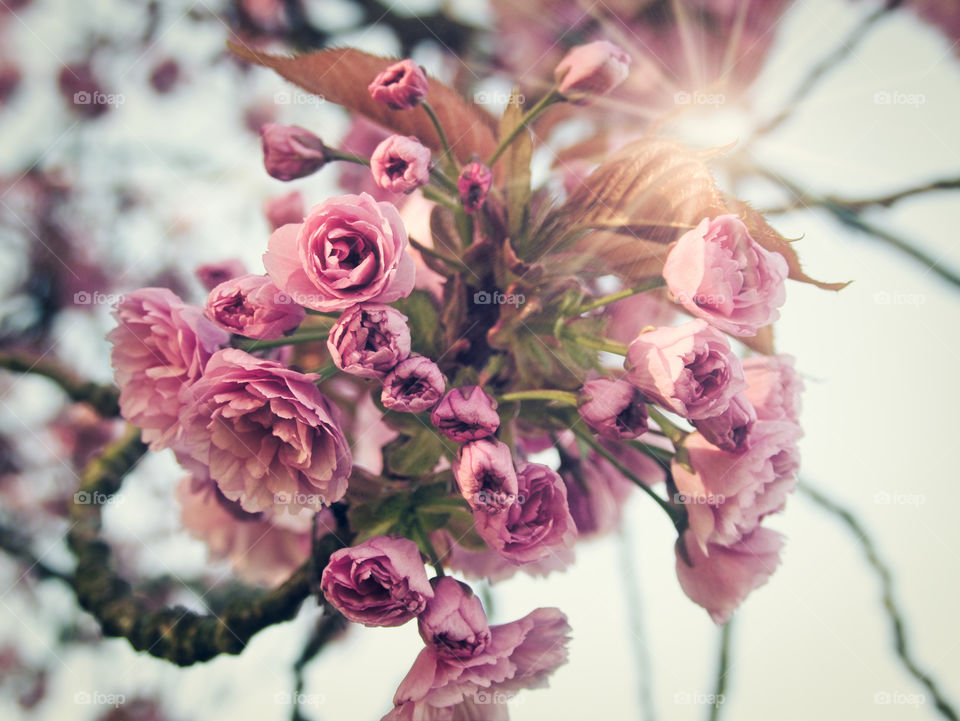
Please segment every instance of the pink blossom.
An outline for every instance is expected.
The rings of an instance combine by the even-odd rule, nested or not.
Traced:
[[[445,388],[445,379],[437,364],[424,356],[414,355],[399,363],[384,379],[381,402],[388,409],[402,412],[417,413],[429,410],[437,404],[443,395]]]
[[[517,501],[501,514],[489,514],[481,511],[474,514],[476,530],[489,546],[514,563],[521,564],[538,561],[556,553],[560,549],[571,547],[577,535],[577,529],[568,507],[566,487],[561,476],[545,465],[530,463],[522,467],[517,473],[518,484]]]
[[[587,102],[591,96],[597,96],[607,94],[626,79],[629,73],[630,57],[623,49],[607,41],[597,41],[572,48],[556,67],[554,74],[560,94],[569,100],[581,103]]]
[[[743,364],[744,373],[748,386],[745,393],[754,406],[758,417],[765,420],[787,420],[797,423],[799,417],[803,387],[803,381],[794,366],[794,360],[790,355],[783,354],[774,356],[756,356],[746,359]]]
[[[648,397],[654,399],[666,408],[687,418],[700,419],[718,415],[725,410],[734,396],[746,388],[741,362],[731,349],[726,337],[702,320],[696,320],[674,327],[662,327],[639,335],[630,345],[626,363],[629,381]]]
[[[345,312],[331,329],[328,338],[327,345],[332,361],[339,369],[351,374],[371,378],[382,378],[410,354],[411,339],[406,316],[389,305],[370,303],[356,306]]]
[[[433,580],[433,595],[418,619],[419,632],[425,643],[436,650],[437,654],[449,661],[470,659],[483,653],[491,641],[491,634],[481,602],[467,586],[449,577],[439,577]]]
[[[278,339],[298,327],[305,317],[303,308],[291,302],[266,276],[254,275],[245,275],[224,282],[214,288],[209,294],[206,305],[207,315],[222,328],[247,338],[262,339]]]
[[[302,222],[306,213],[302,194],[298,191],[293,191],[285,195],[268,199],[264,202],[263,212],[273,231],[287,224]]]
[[[749,435],[757,418],[755,409],[745,394],[741,393],[734,397],[725,411],[719,415],[697,421],[693,424],[709,443],[726,451],[735,453],[745,450],[749,442]]]
[[[319,137],[299,126],[289,126],[276,123],[266,123],[260,129],[265,169],[270,176],[279,180],[288,181],[308,176],[323,167],[327,161],[327,149]]]
[[[475,161],[464,166],[458,179],[458,188],[462,204],[466,213],[474,213],[483,206],[493,181],[493,175],[491,169],[482,163]]]
[[[395,110],[410,109],[421,103],[427,94],[429,89],[428,79],[423,69],[410,59],[406,59],[391,65],[375,77],[368,87],[368,91],[373,99],[386,105]]]
[[[259,359],[239,349],[225,349],[215,354],[208,363],[204,375],[189,388],[190,404],[183,414],[178,439],[193,458],[209,467],[211,477],[229,500],[238,501],[245,512],[256,512],[275,507],[295,514],[305,508],[317,510],[338,500],[344,495],[352,465],[350,450],[339,424],[335,409],[315,386],[316,374],[303,374],[285,367],[275,361]]]
[[[119,404],[123,417],[143,430],[143,439],[154,449],[167,448],[170,439],[167,431],[177,424],[184,403],[183,388],[201,376],[208,361],[217,349],[229,341],[229,335],[205,317],[199,308],[187,305],[167,288],[145,288],[126,295],[118,305],[114,314],[118,324],[107,336],[112,344],[111,363],[115,370],[115,380],[120,389]]]
[[[490,583],[495,583],[509,579],[521,571],[530,577],[544,577],[553,572],[566,570],[575,560],[574,549],[563,547],[555,548],[551,554],[538,561],[525,563],[519,566],[507,559],[495,550],[488,548],[478,549],[462,547],[446,530],[433,533],[433,542],[443,561],[445,566],[469,579],[484,580]]]
[[[463,497],[474,511],[494,514],[503,512],[517,500],[518,481],[510,449],[507,445],[494,439],[485,438],[466,443],[460,447],[452,470]]]
[[[463,386],[449,391],[431,412],[431,421],[439,431],[452,440],[462,442],[483,438],[495,433],[500,424],[496,401],[479,386]]]
[[[362,302],[389,303],[409,294],[414,284],[415,269],[413,260],[407,253],[407,236],[396,208],[390,203],[376,201],[367,194],[334,197],[313,208],[301,225],[285,225],[271,235],[263,264],[274,283],[298,304],[318,311],[338,311]]]
[[[796,487],[799,456],[796,443],[801,434],[798,426],[790,422],[758,420],[751,430],[748,448],[741,453],[732,453],[711,445],[699,431],[690,435],[684,441],[693,473],[674,460],[672,471],[678,492],[684,497],[689,517],[689,527],[705,552],[708,544],[731,545],[755,529],[766,515],[782,510],[788,495]]]
[[[424,146],[413,136],[392,135],[380,143],[374,151],[370,160],[371,171],[376,184],[383,189],[396,193],[408,192],[429,182],[431,159],[430,150]]]
[[[606,306],[603,314],[607,321],[606,336],[621,343],[630,343],[646,328],[670,325],[677,316],[676,306],[664,300],[661,292],[647,292],[628,297]]]
[[[785,282],[788,272],[786,260],[778,253],[768,251],[753,239],[744,223],[732,215],[722,215],[712,219],[706,218],[695,228],[683,234],[669,252],[662,272],[672,296],[691,314],[704,319],[719,329],[738,336],[753,336],[761,328],[775,321],[779,316],[778,308],[785,301]]]
[[[217,262],[206,264],[198,267],[195,271],[196,276],[207,291],[209,291],[226,281],[246,274],[247,272],[245,265],[239,258],[232,258]]]
[[[580,396],[579,415],[597,434],[606,439],[613,440],[633,439],[647,431],[647,420],[646,401],[637,389],[626,381],[608,378],[595,378],[585,382],[581,390]]]
[[[435,593],[427,578],[422,558],[416,544],[405,538],[379,536],[352,547],[341,549],[332,554],[321,576],[321,588],[326,599],[351,621],[365,625],[389,627],[402,625],[423,612]]]
[[[726,624],[736,609],[751,591],[765,584],[780,562],[779,554],[783,544],[783,536],[771,530],[759,527],[730,546],[710,544],[706,550],[702,549],[692,532],[686,531],[678,544],[683,544],[685,556],[677,550],[676,569],[680,585],[686,595],[697,604],[705,608],[716,624]]]

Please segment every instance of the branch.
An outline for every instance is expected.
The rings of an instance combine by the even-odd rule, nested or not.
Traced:
[[[27,568],[27,572],[31,573],[40,579],[55,578],[72,587],[76,581],[71,574],[62,572],[49,566],[38,557],[31,549],[29,540],[12,528],[5,525],[0,525],[0,549],[12,557],[22,562]]]
[[[72,401],[89,403],[102,417],[115,417],[119,415],[118,390],[111,386],[103,386],[79,379],[57,363],[36,358],[21,353],[0,352],[0,369],[24,374],[28,373],[45,377],[57,384]]]
[[[950,190],[960,188],[960,177],[932,181],[925,184],[884,195],[860,199],[845,199],[840,197],[829,195],[818,197],[805,193],[800,194],[790,203],[761,210],[763,215],[787,213],[802,208],[836,206],[854,213],[859,213],[872,206],[890,207],[901,200],[916,195],[939,190]]]
[[[322,615],[315,626],[313,632],[304,647],[300,656],[294,664],[293,669],[295,677],[295,692],[293,698],[293,709],[291,721],[306,721],[305,717],[300,713],[299,700],[302,696],[304,688],[303,672],[305,668],[329,642],[333,641],[345,631],[348,625],[347,619],[330,605],[326,604]]]
[[[893,633],[896,653],[909,674],[925,687],[934,699],[936,708],[941,715],[951,721],[959,721],[957,712],[942,694],[935,680],[919,666],[909,649],[903,615],[894,598],[892,572],[880,557],[867,531],[858,519],[848,510],[803,481],[798,489],[816,504],[836,517],[847,526],[863,548],[867,561],[879,577],[881,584],[883,604],[889,619]]]
[[[730,669],[729,663],[732,634],[733,619],[731,618],[722,628],[717,673],[713,694],[714,700],[710,707],[708,721],[719,721],[722,709],[726,701],[725,694],[727,683],[727,679]]]

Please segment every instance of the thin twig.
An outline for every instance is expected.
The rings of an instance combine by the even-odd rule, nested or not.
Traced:
[[[2,352],[0,356],[0,369],[17,373],[38,375],[48,378],[58,385],[72,401],[89,403],[102,417],[114,417],[119,415],[118,392],[115,388],[80,380],[57,362],[35,358],[22,353]]]
[[[311,635],[293,666],[295,682],[294,686],[295,690],[292,700],[293,707],[291,721],[307,721],[301,712],[299,701],[302,697],[305,685],[304,676],[304,671],[306,667],[326,646],[330,642],[338,637],[346,630],[347,624],[346,618],[331,606],[326,605],[323,614],[316,624]]]
[[[917,195],[940,190],[950,190],[960,188],[960,177],[933,181],[917,186],[883,195],[859,199],[850,199],[829,195],[819,197],[804,193],[796,197],[793,201],[779,206],[763,209],[760,212],[766,215],[787,213],[802,208],[834,206],[856,213],[871,207],[890,207],[901,200]]]
[[[726,702],[726,693],[727,681],[730,670],[729,664],[733,622],[732,618],[722,627],[716,680],[714,685],[713,700],[709,710],[708,721],[719,721],[722,709]]]

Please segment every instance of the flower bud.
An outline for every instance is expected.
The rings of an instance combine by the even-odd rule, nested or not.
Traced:
[[[368,91],[373,99],[387,105],[394,110],[411,109],[420,103],[426,95],[429,89],[428,80],[424,71],[410,59],[406,59],[390,66],[375,77],[368,87]]]
[[[559,93],[570,101],[583,104],[592,96],[605,95],[626,79],[631,58],[626,52],[616,45],[607,41],[597,41],[572,48],[556,67],[554,75],[559,85]]]
[[[371,378],[382,378],[400,362],[409,356],[411,339],[406,316],[388,305],[371,303],[356,306],[344,312],[329,333],[327,345],[333,362],[340,370],[355,375]]]
[[[221,283],[210,292],[205,309],[208,316],[222,328],[231,332],[248,338],[261,339],[278,339],[299,326],[305,316],[304,308],[289,301],[289,297],[279,291],[268,277],[257,275],[245,275]]]
[[[474,213],[482,207],[492,184],[493,176],[490,168],[480,162],[474,161],[464,167],[458,179],[458,188],[463,206],[467,213]]]
[[[749,433],[757,419],[757,414],[754,407],[745,394],[741,393],[732,398],[729,406],[724,412],[717,416],[696,421],[694,425],[708,442],[728,452],[739,453],[746,449],[749,438]]]
[[[430,150],[421,144],[415,137],[409,136],[392,135],[380,143],[371,156],[371,170],[374,180],[380,188],[391,192],[400,193],[410,191],[427,183],[430,176]]]
[[[459,450],[453,466],[453,472],[463,497],[474,511],[488,513],[499,513],[510,507],[516,500],[518,489],[518,480],[510,449],[507,445],[494,439],[481,439],[464,444]]]
[[[465,386],[449,391],[431,413],[431,421],[438,430],[453,441],[464,442],[491,436],[499,427],[500,421],[495,400],[479,386]]]
[[[584,421],[601,437],[610,440],[619,440],[636,438],[647,430],[647,414],[644,398],[634,386],[625,381],[606,378],[596,378],[585,383],[581,391],[579,412]]]
[[[432,580],[434,595],[418,618],[418,627],[424,642],[441,656],[451,659],[463,659],[475,657],[485,651],[491,638],[488,622],[480,600],[469,587],[446,575]]]
[[[262,143],[265,169],[270,176],[279,180],[288,181],[308,176],[321,168],[327,161],[326,148],[320,138],[304,128],[273,123],[267,123],[261,127],[260,132]]]
[[[273,231],[284,225],[303,222],[306,212],[302,195],[297,190],[288,194],[268,199],[264,203],[263,208],[264,214]]]
[[[394,411],[417,413],[431,409],[442,398],[445,388],[445,379],[438,366],[432,361],[424,356],[414,355],[399,363],[384,379],[381,400],[385,407]]]

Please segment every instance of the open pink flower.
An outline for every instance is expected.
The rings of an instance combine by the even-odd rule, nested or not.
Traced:
[[[143,430],[143,438],[154,450],[169,446],[170,437],[167,432],[176,425],[184,403],[183,388],[201,376],[208,361],[217,349],[229,341],[229,334],[204,316],[200,308],[187,305],[167,288],[145,288],[124,296],[114,312],[118,325],[107,336],[112,344],[111,362],[115,370],[115,380],[120,389],[119,402],[122,416]]]
[[[802,379],[795,369],[793,357],[785,354],[773,356],[756,356],[746,359],[743,364],[744,373],[748,386],[745,393],[754,406],[758,417],[765,420],[788,420],[796,423],[799,417],[803,384]]]
[[[421,67],[408,58],[390,66],[375,77],[368,87],[368,91],[373,99],[383,103],[396,110],[410,109],[421,103],[428,92],[429,88],[427,76]]]
[[[382,378],[409,356],[411,339],[406,316],[390,306],[371,303],[356,306],[344,313],[330,331],[327,344],[332,360],[339,369],[351,374],[371,378]]]
[[[572,48],[556,67],[554,74],[559,86],[559,93],[569,100],[582,103],[587,102],[591,96],[604,95],[622,83],[628,76],[631,58],[623,49],[607,41],[597,41]]]
[[[228,280],[215,287],[209,294],[206,305],[207,315],[225,330],[253,339],[278,339],[299,326],[306,314],[302,307],[293,303],[265,276],[251,274]]]
[[[630,344],[626,364],[629,381],[648,397],[654,399],[666,408],[687,418],[696,419],[713,417],[725,411],[733,397],[746,388],[741,362],[733,352],[725,336],[702,320],[696,320],[674,327],[663,327],[641,334]]]
[[[401,193],[410,191],[429,182],[431,158],[430,150],[420,143],[416,137],[408,136],[392,135],[380,143],[374,151],[370,160],[371,172],[375,181],[380,188],[395,193]]]
[[[738,336],[754,336],[760,328],[775,321],[779,316],[778,308],[785,300],[785,280],[789,272],[786,261],[779,253],[768,251],[751,237],[745,224],[734,215],[722,215],[712,219],[706,218],[695,228],[683,234],[671,249],[663,269],[663,276],[675,300],[693,315],[704,319],[719,329]]]
[[[256,512],[275,507],[294,514],[307,507],[315,511],[340,499],[344,495],[352,465],[350,450],[339,424],[335,409],[315,386],[316,374],[301,374],[274,361],[259,359],[239,349],[224,349],[211,358],[202,377],[189,388],[190,404],[182,416],[178,441],[194,459],[209,466],[211,476],[227,499],[239,502],[244,511]]]
[[[682,544],[686,558],[677,549],[676,572],[682,589],[689,598],[706,609],[717,624],[725,624],[751,591],[765,584],[780,562],[779,554],[783,544],[783,537],[774,531],[759,527],[731,546],[709,545],[707,551],[702,550],[693,533],[687,530],[677,544]]]
[[[336,196],[313,208],[301,225],[284,225],[271,235],[263,260],[266,269],[274,283],[298,304],[318,311],[338,311],[362,302],[389,303],[409,294],[415,282],[415,262],[407,253],[407,235],[396,208],[390,203],[376,201],[368,194]]]

